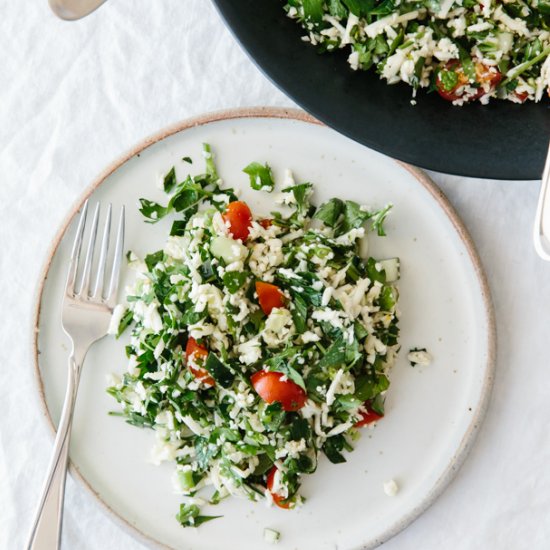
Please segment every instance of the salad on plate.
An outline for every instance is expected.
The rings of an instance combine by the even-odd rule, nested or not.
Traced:
[[[140,212],[150,224],[170,215],[174,221],[164,246],[141,259],[129,251],[129,266],[135,270],[135,280],[126,290],[126,300],[115,308],[110,331],[118,335],[130,331],[127,368],[114,376],[108,391],[121,405],[119,415],[132,425],[154,429],[157,438],[151,454],[154,463],[169,461],[175,465],[174,484],[183,501],[176,518],[184,526],[197,526],[218,516],[205,515],[202,509],[232,495],[291,509],[305,502],[299,491],[303,476],[314,474],[322,454],[335,465],[344,461],[364,426],[371,426],[384,416],[384,396],[389,384],[388,374],[399,350],[398,297],[399,259],[376,259],[368,256],[368,231],[384,237],[383,223],[392,205],[377,210],[337,197],[315,207],[312,183],[296,183],[288,170],[282,192],[276,192],[273,172],[267,164],[253,162],[244,168],[252,188],[274,203],[271,212],[254,212],[219,178],[210,146],[204,144],[205,172],[179,180],[173,167],[162,180],[169,197],[166,205],[141,198]]]

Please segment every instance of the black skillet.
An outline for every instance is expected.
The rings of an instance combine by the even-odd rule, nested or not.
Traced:
[[[416,106],[411,105],[411,88],[405,85],[388,86],[373,73],[355,72],[348,67],[345,52],[319,55],[315,48],[299,39],[303,32],[297,24],[285,16],[282,0],[212,0],[240,43],[265,74],[301,107],[334,129],[371,148],[414,165],[442,172],[467,176],[501,179],[540,179],[550,134],[550,101],[520,105],[494,100],[487,107],[477,103],[463,107],[454,107],[435,94],[419,93]]]

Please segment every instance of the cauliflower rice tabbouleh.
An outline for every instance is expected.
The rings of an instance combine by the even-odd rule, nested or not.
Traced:
[[[375,422],[384,416],[384,396],[389,384],[388,373],[399,349],[397,312],[399,259],[377,260],[367,255],[366,229],[384,235],[383,222],[392,205],[374,211],[352,201],[333,198],[316,208],[311,201],[314,187],[309,183],[295,183],[289,172],[278,201],[282,209],[260,217],[229,188],[222,186],[209,145],[203,146],[207,172],[178,181],[173,167],[162,182],[170,198],[166,206],[142,198],[140,211],[150,223],[174,214],[172,229],[164,247],[141,260],[129,252],[129,263],[135,270],[135,281],[126,291],[126,302],[115,309],[110,331],[118,335],[131,326],[127,369],[115,376],[109,392],[123,407],[119,415],[132,425],[154,429],[157,437],[152,454],[153,462],[171,461],[175,467],[174,483],[183,500],[177,518],[183,526],[197,526],[215,517],[201,514],[202,507],[233,495],[292,509],[303,501],[299,493],[302,475],[315,472],[321,452],[333,463],[343,463],[362,427]],[[275,185],[269,165],[253,162],[244,169],[254,190],[272,193]]]
[[[374,70],[390,84],[404,82],[412,87],[414,97],[419,87],[437,91],[442,98],[458,105],[477,100],[486,104],[492,97],[520,103],[530,100],[538,102],[547,94],[550,84],[550,0],[285,0],[285,9],[288,16],[302,25],[306,32],[302,38],[326,52],[344,49],[349,52],[348,61],[353,70]]]

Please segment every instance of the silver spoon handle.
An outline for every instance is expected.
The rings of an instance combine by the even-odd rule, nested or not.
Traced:
[[[49,0],[50,7],[58,17],[65,20],[72,21],[77,20],[88,15],[95,10],[107,0]]]
[[[538,204],[536,214],[534,228],[534,243],[535,249],[541,258],[550,262],[550,171],[550,144],[542,179]]]

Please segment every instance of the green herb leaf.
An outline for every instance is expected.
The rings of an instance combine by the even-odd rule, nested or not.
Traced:
[[[458,75],[455,71],[443,70],[439,72],[439,79],[444,90],[450,92],[455,89],[458,84]]]
[[[198,206],[199,198],[200,198],[198,190],[191,184],[184,187],[174,194],[169,203],[168,208],[172,209],[179,212]],[[196,212],[196,207],[193,212]]]
[[[414,68],[414,77],[411,82],[416,90],[419,87],[422,74],[424,66],[425,66],[426,59],[424,56],[420,56],[416,62]]]
[[[290,431],[289,435],[291,440],[298,441],[301,439],[309,440],[311,436],[311,427],[307,419],[300,417],[296,417],[293,421],[290,427]]]
[[[309,208],[309,198],[311,194],[312,188],[312,183],[302,183],[287,187],[282,190],[284,192],[292,192],[293,195],[296,202],[296,209],[299,214],[305,214]]]
[[[387,206],[380,210],[372,214],[372,223],[371,230],[376,231],[378,236],[385,236],[386,234],[383,225],[387,216],[389,212],[393,206],[392,204],[388,204]]]
[[[340,18],[344,18],[348,15],[348,11],[344,5],[342,4],[341,0],[329,0],[328,5],[329,13],[334,17]]]
[[[120,321],[117,331],[116,338],[118,339],[123,333],[133,320],[133,312],[129,310],[126,310]]]
[[[210,145],[206,143],[203,143],[203,156],[205,160],[206,168],[206,174],[216,180],[219,178],[215,164],[213,158],[213,154]]]
[[[323,452],[332,463],[336,464],[346,462],[345,457],[341,453],[345,445],[345,441],[343,435],[337,435],[327,439],[322,448]]]
[[[311,21],[315,23],[320,23],[322,20],[324,12],[323,4],[323,0],[303,0],[302,2],[304,13],[305,19]]]
[[[164,250],[160,250],[152,254],[147,255],[144,260],[145,263],[149,272],[152,272],[154,268],[158,263],[163,261],[164,257]]]
[[[267,454],[263,453],[258,456],[258,460],[259,460],[258,464],[255,469],[253,475],[256,476],[261,476],[268,472],[273,466],[273,462]]]
[[[260,409],[260,418],[265,427],[270,431],[274,432],[277,431],[285,419],[286,415],[285,411],[282,410],[282,405],[278,402],[274,402],[274,403],[267,405],[262,409]]]
[[[319,369],[325,369],[329,367],[338,367],[344,365],[346,361],[346,346],[343,335],[341,335],[333,342],[317,365]]]
[[[293,287],[301,289],[300,296],[307,304],[318,307],[321,305],[322,296],[323,290],[316,290],[313,286],[314,283],[319,280],[315,274],[309,273],[302,273],[290,278],[280,273],[276,273],[277,282],[282,283],[283,288],[290,288],[291,292],[294,296],[298,294],[298,291],[292,290]]]
[[[147,199],[140,198],[139,200],[141,205],[139,209],[142,215],[148,219],[150,223],[155,223],[161,219],[169,212],[168,208],[164,207],[156,202],[147,200]]]
[[[208,516],[200,515],[200,508],[196,505],[191,505],[181,504],[179,512],[176,516],[177,521],[184,527],[197,527],[204,523],[212,520],[223,516]]]
[[[368,375],[361,375],[356,378],[355,385],[355,397],[362,402],[374,399],[379,394],[387,389],[390,383],[388,378],[384,374],[379,374],[374,376]]]
[[[232,295],[235,293],[243,286],[247,279],[249,274],[246,272],[230,271],[223,274],[222,280],[224,285]]]
[[[368,278],[372,281],[377,281],[381,283],[386,283],[386,272],[382,269],[378,270],[377,267],[378,263],[373,257],[369,257],[367,261],[366,268],[366,273]]]
[[[192,325],[197,323],[206,318],[208,314],[207,310],[199,312],[194,311],[193,304],[187,303],[184,308],[184,313],[182,317],[181,321],[184,326]]]
[[[475,66],[470,55],[465,47],[458,43],[456,43],[459,51],[459,56],[463,70],[465,74],[472,83],[476,82],[476,73]]]
[[[194,479],[192,470],[187,470],[183,471],[178,469],[177,476],[178,482],[182,489],[187,491],[191,489],[196,486]]]
[[[309,455],[301,454],[296,459],[292,459],[289,463],[289,468],[295,469],[297,472],[310,474],[315,472],[317,465],[317,458],[315,455],[315,460],[312,460]]]
[[[296,357],[297,351],[297,347],[288,347],[286,350],[271,357],[264,361],[264,365],[271,371],[278,372],[287,376],[291,380],[306,391],[306,387],[303,378],[299,372],[289,364],[290,358]]]
[[[338,395],[336,398],[336,402],[342,410],[353,410],[360,406],[364,402],[352,395]]]
[[[353,229],[361,227],[367,220],[380,214],[377,212],[371,213],[362,209],[360,205],[353,201],[343,201],[337,198],[333,198],[328,201],[319,207],[315,214],[314,218],[319,219],[327,226],[333,228],[336,237],[346,233]]]
[[[219,385],[225,388],[230,387],[235,377],[232,371],[218,359],[216,355],[210,352],[205,362],[204,367],[212,376]]]
[[[301,374],[292,367],[290,365],[286,365],[283,371],[288,377],[291,380],[305,391],[306,389],[305,383]]]
[[[209,282],[215,278],[215,273],[210,259],[208,259],[198,267],[198,271],[201,276],[203,283]]]
[[[389,312],[393,310],[397,301],[397,296],[395,287],[390,286],[384,286],[381,291],[379,297],[379,303],[381,310]]]
[[[170,171],[165,175],[163,182],[163,188],[166,193],[168,193],[177,185],[177,181],[176,176],[175,167],[172,167]]]
[[[376,0],[343,0],[344,3],[349,9],[353,14],[359,17],[368,15],[369,12],[374,8],[376,4]]]
[[[322,221],[328,227],[334,228],[337,224],[340,218],[344,211],[344,202],[337,198],[333,198],[328,201],[320,206],[313,217]]]
[[[144,428],[151,428],[154,423],[149,419],[135,412],[128,412],[126,415],[126,423],[137,427]]]
[[[361,322],[357,321],[355,321],[354,325],[355,337],[360,341],[364,340],[367,337],[368,333],[364,326]]]
[[[383,16],[388,15],[395,11],[395,4],[393,0],[383,0],[377,7],[369,11],[369,15],[376,15]]]
[[[194,445],[196,456],[197,463],[200,469],[206,469],[208,466],[212,458],[213,458],[219,453],[219,448],[215,445],[210,443],[209,439],[203,437],[197,436],[194,440]]]
[[[379,394],[370,402],[370,408],[375,412],[382,416],[384,416],[385,412],[385,398],[383,395]]]
[[[265,190],[269,192],[273,190],[275,183],[273,179],[271,169],[267,163],[263,165],[257,162],[253,162],[243,169],[243,171],[250,176],[250,184],[253,190]]]
[[[342,233],[346,233],[352,229],[359,228],[372,216],[368,211],[362,210],[360,205],[353,201],[345,201],[344,217],[342,227]]]
[[[348,368],[350,368],[356,364],[362,357],[358,340],[354,337],[351,343],[347,342],[345,349],[345,361]]]
[[[186,228],[187,222],[183,220],[177,220],[173,222],[170,232],[170,236],[183,236]]]
[[[298,292],[292,294],[292,301],[291,312],[296,331],[299,335],[305,332],[307,328],[307,316],[308,310],[307,303]]]

